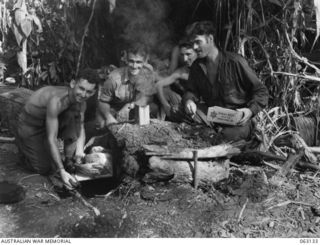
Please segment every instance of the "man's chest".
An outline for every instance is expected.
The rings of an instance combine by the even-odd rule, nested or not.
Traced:
[[[208,65],[207,68],[207,76],[208,80],[212,86],[214,86],[216,82],[217,78],[217,72],[218,70],[217,65]]]
[[[200,64],[201,71],[199,71],[199,80],[201,80],[201,82],[204,88],[206,89],[215,87],[218,77],[218,66],[213,64]]]
[[[116,99],[118,99],[120,101],[129,101],[133,99],[134,97],[135,86],[129,82],[125,84],[120,84],[118,88],[116,89],[115,94]]]
[[[154,78],[152,77],[145,76],[143,77],[139,77],[131,78],[130,80],[122,82],[117,88],[115,92],[115,96],[118,100],[123,101],[127,101],[134,100],[137,93],[138,94],[151,95],[155,93],[155,85]]]

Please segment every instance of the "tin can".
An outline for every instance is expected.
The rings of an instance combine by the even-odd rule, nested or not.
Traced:
[[[150,123],[150,112],[149,105],[143,106],[141,106],[135,105],[135,120],[137,124],[142,125],[149,125]]]

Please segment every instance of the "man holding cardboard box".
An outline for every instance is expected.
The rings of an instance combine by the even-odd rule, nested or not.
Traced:
[[[226,141],[245,139],[249,139],[252,132],[252,118],[267,105],[268,99],[268,93],[267,89],[260,81],[243,57],[237,54],[221,51],[215,43],[214,34],[214,28],[212,23],[208,21],[201,21],[193,24],[190,29],[190,37],[193,43],[193,46],[199,58],[191,66],[189,78],[187,85],[187,91],[183,97],[185,112],[197,121],[198,110],[207,113],[209,107],[208,119],[214,122],[217,122],[221,130],[222,138]],[[210,108],[218,105],[218,108]],[[200,97],[204,103],[201,104]]]

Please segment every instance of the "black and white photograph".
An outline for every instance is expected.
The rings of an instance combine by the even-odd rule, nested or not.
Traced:
[[[91,242],[101,244],[112,238],[131,238],[125,242],[138,242],[144,238],[152,238],[159,242],[169,242],[163,238],[181,238],[177,242],[265,242],[272,238],[289,240],[297,244],[318,244],[320,237],[320,0],[0,0],[0,244],[74,244]]]

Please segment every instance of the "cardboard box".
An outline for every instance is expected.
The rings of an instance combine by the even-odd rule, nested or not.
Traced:
[[[237,125],[237,124],[241,119],[243,116],[243,112],[241,112],[234,110],[216,106],[212,107],[210,107],[208,108],[207,119],[209,122],[219,123],[227,125]]]

